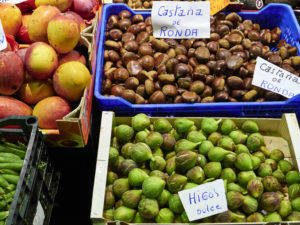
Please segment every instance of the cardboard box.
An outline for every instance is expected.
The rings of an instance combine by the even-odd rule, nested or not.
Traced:
[[[103,213],[105,194],[106,181],[108,169],[109,151],[111,140],[113,125],[124,124],[130,125],[131,121],[131,117],[115,117],[113,112],[104,111],[102,114],[102,118],[100,130],[97,161],[95,175],[91,211],[90,217],[93,225],[108,224],[119,224],[119,222],[107,222],[102,218]],[[293,112],[288,114],[283,114],[282,119],[258,118],[251,118],[253,120],[258,124],[261,133],[263,134],[266,146],[269,150],[277,149],[281,149],[284,153],[287,159],[299,170],[300,162],[300,131],[296,116]],[[249,118],[231,118],[239,127],[241,123]],[[189,118],[194,121],[195,125],[199,125],[202,118],[193,118]],[[238,225],[249,224],[267,224],[265,223],[233,223]],[[294,222],[289,221],[288,224],[300,224],[300,221]],[[176,117],[166,117],[170,121],[174,121]],[[154,116],[151,120],[155,119]],[[127,224],[123,222],[121,224]]]
[[[57,120],[57,125],[58,129],[52,130],[40,129],[41,133],[45,134],[45,138],[46,143],[50,146],[80,148],[84,147],[88,141],[91,118],[92,103],[94,87],[94,82],[96,70],[96,54],[98,46],[99,38],[99,32],[97,24],[100,22],[101,18],[102,6],[100,6],[91,26],[88,27],[81,33],[80,44],[87,48],[88,56],[88,66],[90,69],[92,77],[90,88],[86,88],[79,104],[73,111],[60,120]]]

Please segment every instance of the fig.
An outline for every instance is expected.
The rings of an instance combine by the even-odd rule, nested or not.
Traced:
[[[174,156],[170,158],[166,161],[166,169],[165,167],[166,172],[170,175],[174,172],[176,168],[176,164],[175,161],[176,157]]]
[[[142,186],[142,190],[144,195],[148,198],[157,198],[161,193],[165,186],[166,182],[162,179],[156,176],[151,176],[147,178],[146,178],[143,183]]]
[[[281,201],[280,206],[278,212],[279,213],[281,217],[286,218],[292,211],[292,205],[290,201],[285,199]]]
[[[146,128],[145,130],[137,132],[135,136],[135,140],[136,144],[138,142],[145,142],[145,140],[147,136],[150,132],[150,130],[149,132]],[[129,143],[132,144],[134,143]]]
[[[281,222],[282,220],[281,216],[276,212],[272,212],[274,213],[271,213],[265,216],[264,221],[265,222]]]
[[[184,173],[189,169],[195,166],[195,165],[197,161],[197,153],[188,150],[184,150],[177,153],[175,159],[175,163],[176,171],[181,172],[179,173]]]
[[[259,150],[261,146],[265,145],[264,144],[264,140],[261,134],[259,133],[253,133],[249,135],[247,139],[246,144],[249,150],[254,152]]]
[[[163,142],[161,146],[162,149],[166,151],[169,151],[173,150],[174,147],[176,143],[176,139],[175,138],[172,134],[166,133],[164,134],[163,135]]]
[[[279,169],[275,170],[272,174],[272,176],[276,178],[280,183],[284,183],[285,181],[285,174]]]
[[[135,209],[135,207],[136,209],[141,198],[142,192],[142,190],[128,190],[122,194],[122,197],[123,205],[129,208]]]
[[[233,151],[235,147],[235,145],[233,141],[230,137],[222,137],[222,138],[218,140],[217,145],[217,146],[222,148],[226,150]]]
[[[138,205],[138,211],[141,216],[146,219],[150,219],[154,218],[158,215],[159,211],[159,206],[156,199],[153,199],[145,198],[141,200],[140,201]]]
[[[232,131],[229,133],[229,137],[233,140],[236,145],[239,144],[245,144],[247,139],[247,135],[245,134],[240,130],[235,130],[233,131]]]
[[[263,209],[269,212],[273,212],[279,209],[281,201],[282,201],[281,197],[278,193],[274,192],[266,192],[262,194],[260,201],[260,205],[262,208]]]
[[[294,211],[298,211],[299,213],[300,209],[300,197],[296,197],[298,198],[293,199],[291,202],[292,207]]]
[[[300,221],[300,212],[294,211],[285,219],[288,221]]]
[[[248,182],[247,187],[248,193],[255,198],[259,198],[262,194],[264,190],[264,187],[262,182],[258,179],[252,179]]]
[[[228,208],[231,210],[233,210],[237,209],[243,205],[244,199],[245,198],[240,192],[230,191],[229,192],[228,191],[226,195],[228,206]]]
[[[141,187],[144,181],[147,177],[149,177],[146,172],[139,168],[135,168],[131,170],[128,175],[128,181],[131,186],[136,187]]]
[[[128,208],[124,206],[122,206],[118,207],[118,208],[114,210],[114,220],[127,222],[129,223],[133,220],[136,213],[136,210],[129,208]]]
[[[249,195],[246,195],[244,199],[244,201],[242,207],[243,211],[247,214],[251,214],[257,211],[258,207],[258,201],[254,198]]]
[[[278,168],[285,174],[291,170],[292,168],[292,167],[291,163],[286,160],[280,160],[278,163]]]
[[[247,194],[247,190],[238,184],[234,183],[228,183],[227,186],[227,190],[228,192],[231,191],[242,193],[243,195],[246,194]]]
[[[202,132],[201,131],[191,130],[193,131],[189,131],[187,135],[187,140],[188,140],[195,143],[201,142],[205,140],[206,140],[206,138]]]
[[[204,140],[200,145],[198,151],[199,153],[204,155],[207,156],[209,151],[214,148],[214,146],[211,141],[207,140]]]
[[[249,154],[245,153],[239,153],[241,154],[237,155],[237,158],[235,162],[235,167],[242,171],[246,171],[254,169],[253,168],[253,166],[251,158]]]
[[[238,154],[242,153],[246,153],[250,154],[249,150],[246,145],[242,144],[237,144],[235,147],[235,153]]]
[[[221,173],[220,178],[224,180],[227,180],[227,183],[231,183],[236,181],[236,174],[233,169],[229,168],[224,168]]]
[[[107,209],[103,211],[103,218],[108,221],[113,221],[114,217],[114,209]]]
[[[296,183],[299,183],[300,181],[300,173],[297,171],[289,171],[288,173],[287,171],[286,178],[286,183],[289,185]]]
[[[247,217],[246,220],[248,222],[264,222],[264,217],[261,213],[257,212],[256,212],[252,214]]]
[[[196,166],[192,168],[187,171],[186,176],[189,179],[187,180],[197,184],[201,184],[204,180],[205,179],[205,175],[204,171],[201,167],[197,166]]]
[[[260,158],[261,163],[264,163],[266,159],[264,153],[260,151],[256,151],[258,152],[254,152],[252,155],[257,157]]]
[[[200,186],[199,185],[195,183],[186,183],[186,184],[183,189],[185,190],[193,188]]]
[[[131,156],[131,151],[132,147],[134,144],[129,142],[125,144],[124,144],[121,149],[121,155],[125,158],[130,158]]]
[[[222,121],[221,119],[217,121],[213,118],[203,118],[203,120],[201,122],[201,129],[204,133],[209,134],[218,130],[218,126],[221,121]]]
[[[121,162],[120,166],[120,170],[124,176],[128,176],[129,172],[133,169],[138,167],[136,163],[136,162],[131,159],[125,159]]]
[[[279,161],[284,159],[284,154],[281,150],[277,149],[273,149],[275,150],[272,150],[270,154],[270,158],[276,161],[276,162],[280,162]]]
[[[120,178],[116,180],[115,181],[113,184],[113,191],[115,196],[119,198],[121,198],[122,194],[130,189],[130,186],[127,178]]]
[[[111,164],[115,163],[118,158],[119,154],[119,152],[116,148],[112,147],[110,147],[109,152],[109,163]]]
[[[273,172],[274,171],[277,169],[277,162],[273,159],[269,158],[265,160],[265,163],[271,166]]]
[[[127,125],[123,124],[116,127],[116,136],[119,142],[121,143],[125,143],[130,142],[134,135],[134,130],[132,129],[133,128]]]
[[[165,181],[166,181],[167,177],[167,175],[162,171],[158,170],[155,170],[151,171],[149,175],[151,176],[155,176],[160,178]]]
[[[222,162],[223,166],[229,168],[234,168],[234,164],[237,158],[237,156],[238,155],[234,154],[228,153],[230,154],[227,154],[224,158]]]
[[[213,131],[215,132],[213,132],[210,134],[209,135],[207,139],[213,143],[215,145],[217,145],[218,142],[222,137],[221,133],[217,132]]]
[[[269,192],[273,192],[280,191],[282,187],[278,180],[275,177],[271,176],[267,176],[263,178],[262,181],[264,188],[265,191]]]
[[[114,195],[111,191],[107,190],[105,192],[104,207],[104,209],[114,208],[113,207],[115,203],[115,199]]]
[[[136,131],[140,131],[144,130],[150,126],[150,119],[147,115],[143,113],[140,113],[138,114],[133,117],[132,116],[131,124],[132,128]]]
[[[288,188],[288,194],[290,201],[298,197],[300,197],[300,184],[296,183],[291,185]]]
[[[158,170],[163,171],[165,169],[166,163],[166,162],[163,157],[159,156],[155,156],[151,159],[150,164],[150,169],[153,170]]]
[[[211,178],[218,178],[220,175],[222,171],[221,163],[219,162],[210,162],[206,164],[204,168],[204,172],[206,176],[206,177]]]
[[[237,127],[234,121],[230,119],[227,119],[223,120],[223,121],[220,128],[220,132],[223,134],[227,135],[232,131],[237,129]]]
[[[252,171],[242,171],[238,174],[237,178],[238,182],[241,186],[246,187],[249,181],[252,179],[256,178],[256,174]]]
[[[194,125],[194,121],[184,118],[179,118],[174,121],[174,127],[177,132],[182,133],[186,132]]]
[[[157,201],[159,205],[159,207],[163,207],[167,204],[169,199],[171,195],[171,193],[166,189],[164,189],[157,198]]]
[[[176,152],[177,153],[181,151],[188,150],[193,150],[200,144],[202,143],[200,142],[195,143],[190,141],[186,139],[181,139],[177,141],[174,148]]]
[[[171,123],[165,118],[159,118],[154,121],[154,130],[162,134],[163,134],[167,133],[171,131],[172,127]]]
[[[258,170],[258,174],[260,177],[264,177],[272,175],[272,169],[270,165],[266,163],[262,163],[259,168]]]
[[[169,198],[168,203],[170,210],[174,213],[179,214],[183,212],[184,210],[182,203],[178,194],[172,194]]]
[[[184,176],[179,174],[171,174],[167,179],[167,184],[168,190],[172,193],[176,193],[181,190],[182,190],[185,185],[187,182],[187,177]]]
[[[163,139],[162,135],[158,132],[154,131],[151,131],[147,136],[145,140],[145,143],[152,149],[156,149],[156,148],[161,146],[163,143]]]
[[[174,217],[175,217],[173,212],[168,208],[164,208],[160,209],[160,210],[158,214],[155,218],[156,223],[173,223],[174,219]]]
[[[259,131],[259,128],[256,122],[251,120],[247,120],[243,122],[241,127],[244,132],[247,133],[255,133]]]
[[[118,179],[118,175],[112,171],[109,171],[107,175],[107,183],[106,181],[107,185],[113,184],[116,179]]]
[[[131,157],[134,161],[139,163],[142,162],[150,160],[152,157],[152,152],[149,146],[145,143],[140,142],[133,145],[131,151]]]

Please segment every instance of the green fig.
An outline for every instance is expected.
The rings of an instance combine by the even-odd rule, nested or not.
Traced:
[[[116,161],[116,162],[112,164],[112,168],[116,173],[120,173],[120,166],[122,162],[123,160],[124,162],[124,157],[119,155],[119,156]]]
[[[274,213],[267,214],[264,219],[264,222],[281,222],[282,220],[281,216],[276,212],[272,212]]]
[[[164,189],[158,197],[157,199],[159,206],[160,207],[164,207],[168,202],[169,197],[170,199],[171,194],[167,189]]]
[[[118,175],[115,173],[111,171],[110,170],[107,174],[107,180],[106,184],[108,185],[113,184],[116,179],[118,179]]]
[[[222,162],[223,166],[229,168],[235,167],[234,166],[234,164],[237,158],[237,155],[235,154],[230,154],[232,153],[228,154],[224,157],[224,158]]]
[[[200,166],[201,168],[205,168],[203,167],[207,164],[207,160],[205,156],[201,154],[198,154],[197,159],[197,164],[196,165]]]
[[[114,195],[111,191],[107,190],[105,192],[104,207],[104,209],[108,209],[113,208],[113,207],[115,203],[115,199]]]
[[[204,155],[207,156],[209,151],[214,148],[214,146],[211,141],[207,140],[204,140],[200,145],[198,151],[199,153]]]
[[[200,144],[202,143],[200,142],[196,143],[189,141],[185,139],[181,139],[177,141],[174,148],[176,152],[177,153],[184,150],[193,150]]]
[[[114,210],[114,220],[117,221],[121,221],[128,222],[128,223],[132,222],[135,216],[136,212],[136,210],[129,208],[128,208],[124,206],[120,206],[120,207]]]
[[[249,150],[246,145],[242,144],[237,144],[235,147],[235,153],[238,154],[242,153],[246,153],[250,154]]]
[[[136,162],[142,162],[150,160],[152,157],[152,152],[150,148],[147,144],[139,142],[133,145],[131,151],[131,158]]]
[[[208,157],[210,161],[215,162],[220,162],[224,159],[227,154],[236,154],[232,152],[219,147],[214,147],[213,149],[208,152]]]
[[[131,152],[132,146],[135,144],[131,143],[127,142],[129,143],[124,144],[121,149],[121,154],[125,159],[130,158],[131,158]]]
[[[142,190],[144,195],[148,198],[157,198],[161,193],[165,186],[165,181],[159,177],[155,176],[151,176],[147,178],[146,178],[143,183],[142,186]]]
[[[282,187],[278,180],[275,177],[271,176],[267,176],[263,178],[262,181],[264,188],[265,191],[269,192],[273,192],[280,191]]]
[[[201,167],[197,166],[196,166],[192,168],[187,171],[186,176],[189,179],[187,180],[197,184],[201,184],[204,180],[205,179],[205,175],[204,171]]]
[[[113,192],[113,184],[108,185],[106,186],[106,190],[110,190],[109,191]]]
[[[195,143],[201,142],[205,140],[206,140],[206,138],[203,134],[202,132],[198,131],[189,131],[187,135],[187,140],[188,140]]]
[[[298,198],[293,199],[291,202],[292,207],[294,211],[296,211],[300,212],[300,197],[296,197]]]
[[[204,172],[206,176],[206,177],[211,178],[218,178],[220,175],[222,171],[221,163],[219,162],[210,162],[206,164],[204,168]]]
[[[214,218],[214,222],[217,223],[229,223],[237,220],[241,220],[245,219],[245,216],[244,215],[240,215],[229,210],[227,211],[226,211],[222,213],[217,214]]]
[[[139,168],[135,168],[129,172],[128,177],[128,181],[131,186],[136,187],[141,187],[144,181],[147,177],[149,177],[146,172]]]
[[[300,197],[300,184],[296,183],[292,184],[288,187],[288,194],[290,201],[298,197]]]
[[[277,169],[277,162],[273,159],[269,158],[265,160],[265,163],[271,166],[273,172],[274,171]]]
[[[269,212],[273,212],[279,209],[282,199],[278,193],[276,192],[266,192],[262,194],[260,201],[260,205],[262,208],[263,209]]]
[[[252,155],[250,155],[252,162],[253,170],[257,170],[260,166],[261,165],[261,161],[260,158]]]
[[[259,133],[253,133],[249,135],[247,139],[246,144],[248,148],[251,152],[254,152],[260,150],[260,147],[264,145],[264,141],[263,136]]]
[[[233,140],[236,145],[239,144],[245,144],[247,139],[247,135],[245,134],[240,130],[235,130],[229,133],[229,137]]]
[[[142,192],[142,190],[128,190],[122,194],[122,197],[123,205],[129,208],[135,209],[135,207],[136,209],[141,198]]]
[[[172,193],[176,193],[181,190],[182,190],[185,185],[187,182],[187,177],[184,176],[179,174],[171,174],[167,179],[167,184],[168,190]]]
[[[163,143],[163,139],[162,135],[158,132],[154,131],[151,131],[147,136],[145,140],[145,143],[152,149],[156,149],[156,148],[161,146]]]
[[[152,151],[152,153],[153,157],[158,156],[162,157],[163,158],[164,158],[164,154],[161,148],[159,147],[155,149]]]
[[[107,221],[113,221],[114,217],[114,209],[107,209],[103,211],[103,218]]]
[[[122,161],[120,165],[120,170],[124,176],[127,176],[131,170],[138,167],[136,163],[136,162],[131,159],[126,159]]]
[[[239,153],[241,154],[237,155],[237,158],[235,162],[235,167],[238,169],[242,171],[246,171],[254,169],[253,168],[251,157],[249,154],[245,153]]]
[[[262,182],[258,179],[254,178],[255,179],[252,179],[248,182],[247,187],[248,193],[255,198],[259,198],[262,194],[264,190],[264,187]]]
[[[123,202],[120,198],[119,200],[115,202],[115,204],[114,208],[116,209],[122,206],[123,206]]]
[[[232,131],[237,129],[237,127],[234,121],[230,119],[227,119],[223,120],[223,121],[220,128],[220,132],[223,134],[227,135]]]
[[[278,163],[278,168],[285,174],[291,170],[292,168],[292,167],[291,163],[286,160],[280,160]]]
[[[185,190],[197,187],[200,185],[193,183],[186,183],[186,184],[183,189]]]
[[[169,133],[170,134],[174,137],[176,141],[182,138],[183,138],[183,134],[178,132],[177,130],[173,128]]]
[[[147,219],[145,219],[141,216],[139,212],[137,212],[135,216],[135,217],[132,222],[135,223],[147,223],[148,222]]]
[[[115,181],[113,184],[113,191],[115,196],[119,198],[121,198],[122,194],[126,191],[130,189],[130,186],[127,178],[120,178],[116,180]]]
[[[227,186],[227,190],[228,192],[231,191],[242,193],[243,195],[246,194],[247,194],[247,190],[241,186],[235,183],[228,183]]]
[[[176,143],[176,139],[175,138],[172,134],[166,133],[164,134],[163,135],[163,144],[161,146],[162,149],[166,151],[171,151],[173,150]]]
[[[247,214],[251,214],[257,211],[258,207],[258,201],[256,199],[249,195],[247,195],[244,197],[244,201],[242,207],[243,212],[245,212]]]
[[[147,115],[143,113],[140,113],[138,114],[133,117],[132,118],[131,122],[132,128],[136,131],[140,131],[145,129],[149,127],[150,123],[150,119]]]
[[[119,152],[116,148],[112,147],[110,147],[109,152],[109,163],[112,164],[116,162],[118,158],[119,154]]]
[[[227,183],[231,183],[236,181],[236,174],[233,169],[229,168],[224,168],[221,173],[220,178],[224,180],[227,180]]]
[[[252,171],[242,171],[238,174],[237,178],[238,182],[241,186],[246,187],[249,181],[252,179],[256,178],[256,174]]]
[[[111,141],[111,147],[113,147],[117,149],[118,151],[120,149],[120,145],[119,145],[117,137],[113,137]]]
[[[141,142],[145,142],[146,137],[147,137],[150,132],[150,131],[146,129],[141,131],[140,131],[136,133],[135,137],[135,141],[136,143]]]
[[[183,212],[182,212],[180,216],[181,216],[182,223],[190,223],[190,222],[187,215],[185,211]]]
[[[285,219],[288,221],[300,221],[300,212],[294,211]]]
[[[158,214],[155,218],[156,223],[173,223],[174,219],[174,217],[175,217],[173,212],[168,208],[164,208],[160,209],[160,210]]]
[[[284,159],[284,154],[281,150],[277,149],[273,149],[275,150],[272,150],[270,154],[270,158],[276,161],[276,162],[280,162],[279,161]]]
[[[246,220],[248,222],[264,222],[264,217],[261,213],[257,212],[256,212],[252,214],[247,217]]]
[[[258,174],[260,177],[264,177],[272,175],[272,169],[270,165],[266,163],[262,163],[259,168],[258,170]]]
[[[255,133],[259,131],[259,128],[256,122],[251,120],[247,120],[243,122],[241,127],[244,132],[247,133]]]
[[[278,211],[281,217],[285,218],[286,217],[292,212],[292,205],[290,201],[285,199],[281,201],[280,206]]]
[[[131,127],[127,125],[123,124],[116,127],[116,134],[117,140],[121,143],[126,143],[131,141],[134,135],[134,131],[132,127]]]
[[[229,209],[233,210],[237,209],[243,205],[244,199],[245,198],[241,193],[233,191],[228,191],[226,195],[228,207]]]
[[[176,158],[174,155],[173,157],[168,159],[166,162],[166,168],[165,168],[167,173],[170,175],[175,171],[176,167],[175,158]]]
[[[172,152],[167,153],[165,157],[165,160],[167,160],[175,156],[176,156],[176,152],[174,151],[170,151]]]
[[[235,147],[235,145],[233,141],[230,137],[226,137],[226,136],[218,140],[217,145],[217,146],[222,148],[226,150],[233,151]]]
[[[271,156],[270,155],[270,150],[265,147],[267,146],[261,146],[259,151],[263,152],[263,154],[267,157]]]
[[[257,157],[260,158],[261,163],[264,163],[266,159],[264,153],[260,151],[256,151],[258,152],[254,152],[252,155]]]
[[[158,170],[162,171],[164,170],[166,165],[166,161],[160,156],[155,156],[151,159],[150,164],[150,169],[153,170]]]
[[[159,118],[154,121],[154,130],[162,134],[167,133],[170,131],[171,131],[172,127],[171,123],[165,118]]]
[[[175,128],[177,132],[182,133],[183,133],[187,132],[190,128],[191,127],[194,125],[194,121],[184,118],[177,118],[179,119],[175,119],[174,124],[174,128]]]
[[[159,211],[159,206],[156,199],[143,198],[145,199],[141,199],[138,205],[138,211],[141,216],[146,219],[150,219],[154,218],[158,215]]]
[[[188,131],[185,132],[188,133],[191,131],[197,131],[198,129],[196,125],[194,125],[190,127]]]
[[[217,145],[218,141],[222,138],[222,135],[218,132],[212,132],[208,137],[207,139],[213,143],[213,145]]]
[[[235,211],[236,214],[240,216],[238,217],[236,217],[232,219],[232,222],[235,223],[239,223],[246,222],[246,215],[240,211]]]
[[[286,181],[288,185],[290,185],[296,183],[300,183],[300,174],[299,172],[294,170],[295,171],[289,171],[286,175]]]
[[[280,183],[284,183],[285,181],[285,174],[279,169],[275,170],[272,174],[272,176],[274,176]]]
[[[183,223],[182,219],[181,218],[181,214],[175,214],[174,223]]]
[[[168,203],[170,210],[174,213],[179,214],[183,212],[184,210],[182,203],[178,194],[172,194],[169,198]]]
[[[149,175],[151,176],[155,176],[160,178],[165,181],[166,181],[167,177],[167,175],[162,171],[158,170],[155,170],[151,171]]]
[[[203,120],[201,122],[201,129],[207,134],[212,134],[210,133],[217,131],[218,129],[218,127],[219,123],[223,120],[219,119],[217,122],[214,118],[203,118]]]
[[[181,173],[184,173],[189,169],[195,166],[195,165],[197,161],[197,153],[194,152],[189,150],[184,150],[177,153],[175,158],[176,170],[177,171]]]

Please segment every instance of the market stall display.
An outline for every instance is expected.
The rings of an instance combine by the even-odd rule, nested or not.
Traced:
[[[260,222],[299,221],[298,203],[299,175],[298,169],[299,161],[299,147],[297,138],[300,134],[295,114],[284,114],[281,119],[231,118],[194,118],[184,117],[166,118],[162,117],[156,118],[149,117],[144,114],[138,114],[133,117],[115,117],[113,112],[102,112],[101,130],[107,131],[100,134],[91,215],[93,224],[112,221],[123,221],[129,223],[189,223],[178,194],[182,190],[193,188],[216,179],[224,180],[229,211],[195,222],[216,223],[229,222]],[[205,199],[194,206],[200,208],[205,205]]]
[[[38,130],[38,122],[35,117],[15,116],[13,117],[8,117],[4,119],[0,119],[0,184],[1,197],[0,210],[0,224],[33,224],[33,221],[39,221],[46,225],[48,225],[51,217],[51,213],[58,187],[60,178],[60,173],[55,166],[53,161],[46,150],[42,135]]]

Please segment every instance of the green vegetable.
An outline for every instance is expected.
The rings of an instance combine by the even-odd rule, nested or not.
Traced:
[[[10,169],[14,170],[19,171],[22,169],[23,163],[24,162],[18,162],[16,163],[0,163],[0,169]]]
[[[10,183],[17,185],[19,180],[19,176],[8,174],[4,174],[1,176],[5,178],[4,179],[8,181]]]
[[[6,146],[0,145],[0,152],[5,152],[12,153],[18,156],[23,159],[24,159],[26,153],[24,151],[10,147]]]
[[[0,220],[3,220],[7,218],[9,213],[9,211],[3,211],[1,212],[0,213]]]

